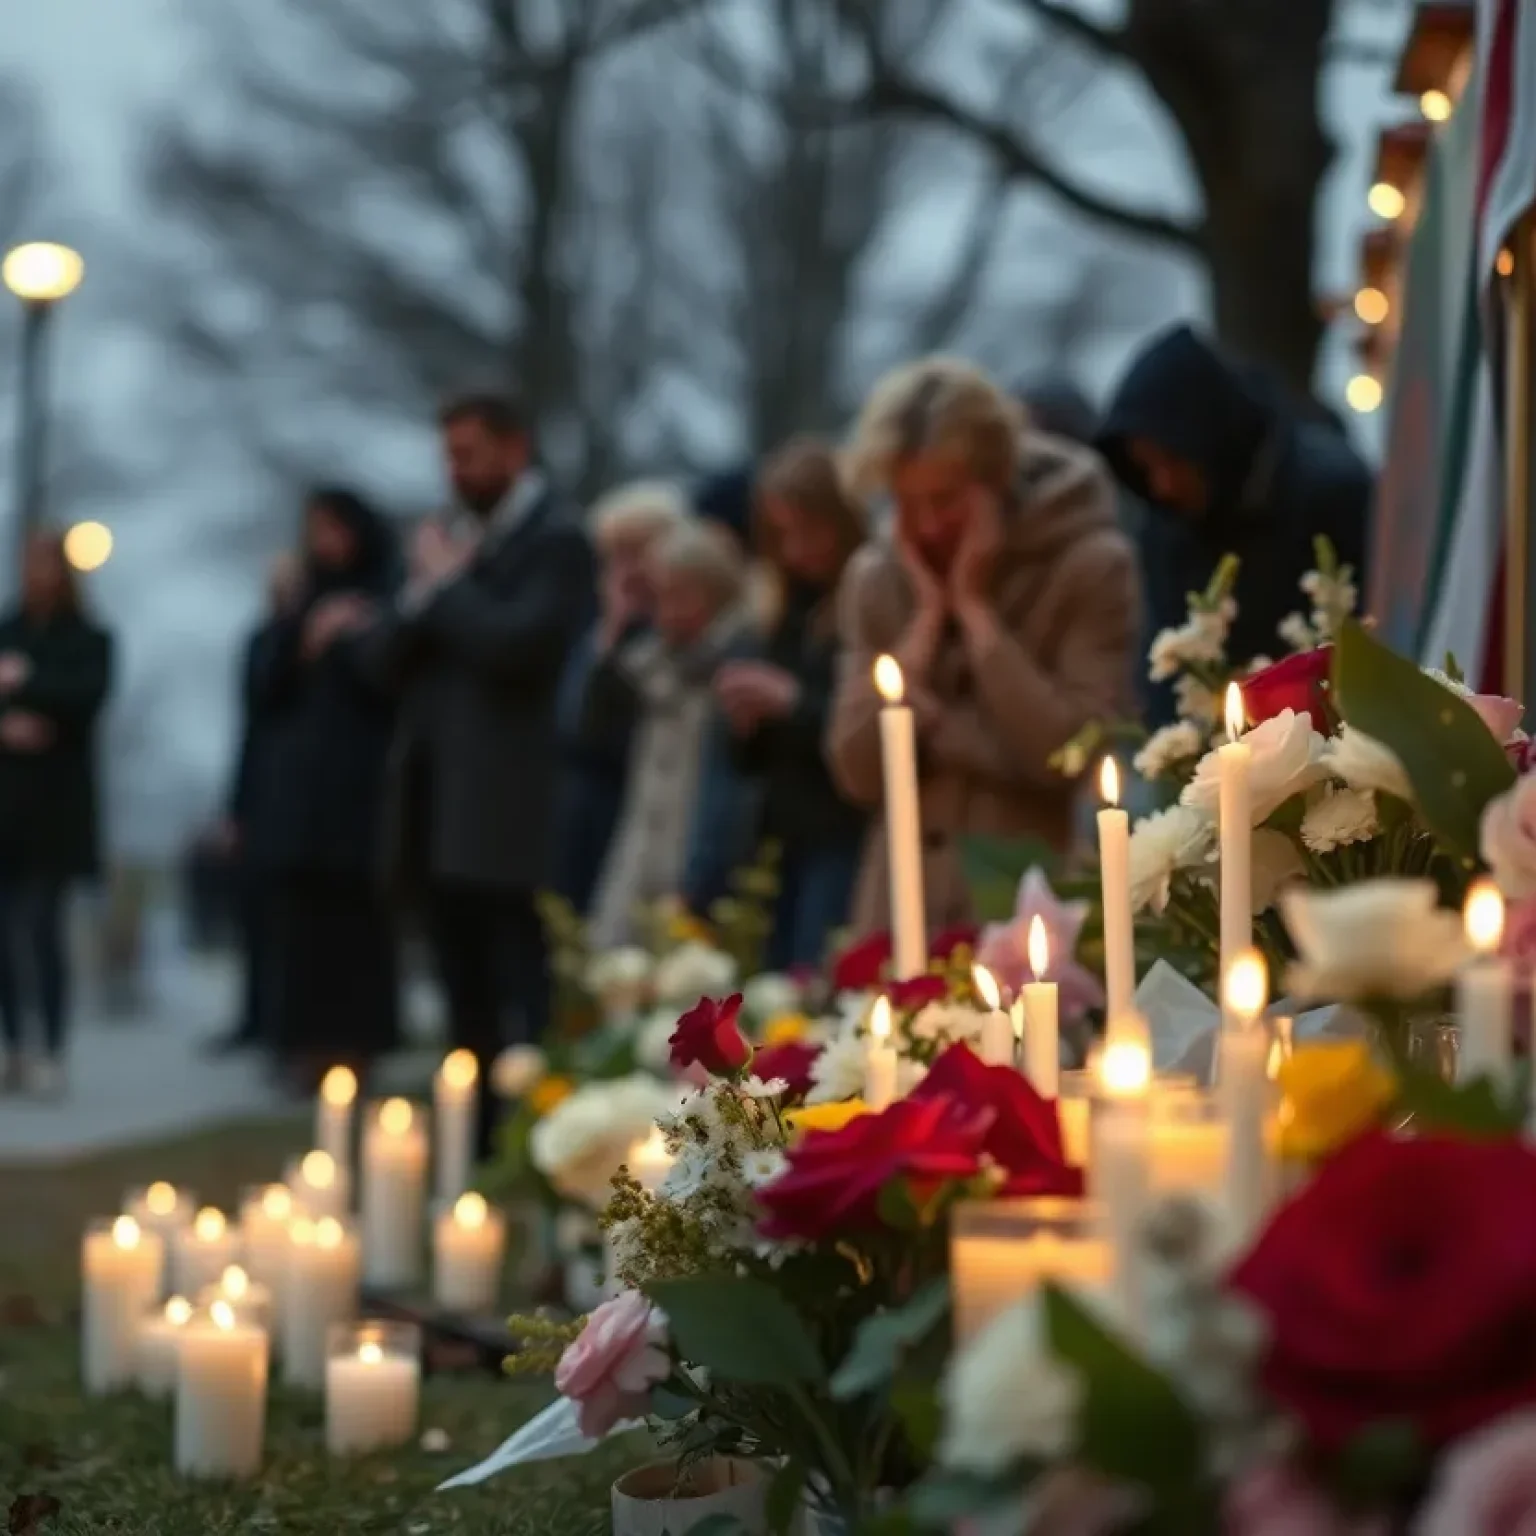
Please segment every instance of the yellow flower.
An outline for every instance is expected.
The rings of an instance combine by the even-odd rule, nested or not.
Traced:
[[[798,1136],[812,1130],[827,1131],[840,1130],[853,1120],[870,1112],[868,1104],[859,1099],[808,1106],[786,1112],[784,1118],[792,1131]]]
[[[1280,1154],[1286,1158],[1307,1161],[1318,1160],[1378,1124],[1397,1093],[1396,1079],[1373,1055],[1364,1041],[1317,1041],[1297,1046],[1292,1056],[1280,1064],[1277,1078],[1283,1097],[1279,1118]]]
[[[555,1074],[544,1078],[534,1085],[528,1094],[527,1101],[536,1116],[543,1118],[572,1094],[575,1084],[569,1079]]]
[[[669,916],[666,929],[668,940],[676,944],[694,942],[709,945],[713,943],[712,930],[707,922],[684,909],[679,909]]]
[[[810,1030],[810,1021],[804,1014],[791,1012],[777,1015],[768,1021],[763,1031],[761,1043],[766,1047],[775,1047],[797,1042],[804,1039]]]

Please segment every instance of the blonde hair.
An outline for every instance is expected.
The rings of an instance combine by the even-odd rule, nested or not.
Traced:
[[[596,502],[588,514],[592,540],[601,554],[610,555],[621,545],[646,545],[691,517],[691,509],[683,490],[671,482],[654,480],[632,482],[607,493]]]
[[[956,358],[935,355],[895,369],[878,381],[862,407],[843,458],[844,480],[857,495],[887,489],[894,466],[914,454],[936,451],[952,454],[964,463],[977,481],[1001,491],[1011,487],[1019,465],[1021,436],[1027,424],[1027,412],[976,366]]]
[[[650,557],[655,573],[687,576],[708,591],[718,612],[741,601],[746,583],[747,564],[739,543],[728,530],[707,521],[689,518],[665,531],[650,548]]]

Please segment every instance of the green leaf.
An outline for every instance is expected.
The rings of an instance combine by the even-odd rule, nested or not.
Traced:
[[[904,1379],[892,1387],[890,1399],[891,1410],[901,1425],[909,1447],[920,1466],[932,1463],[942,1428],[943,1417],[937,1390],[931,1382]]]
[[[1049,877],[1057,859],[1049,845],[1037,839],[1008,839],[963,835],[959,840],[959,856],[964,880],[978,921],[1005,921],[1013,916],[1020,881],[1031,867],[1041,866]]]
[[[947,1532],[969,1517],[1000,1515],[1010,1507],[1018,1512],[1018,1524],[1013,1529],[1022,1532],[1028,1515],[1027,1503],[1021,1492],[1023,1479],[1010,1474],[994,1478],[953,1470],[932,1471],[913,1489],[908,1501],[908,1512],[919,1527]],[[989,1523],[988,1532],[995,1528]]]
[[[1333,1465],[1331,1481],[1345,1501],[1362,1508],[1381,1508],[1415,1486],[1425,1467],[1427,1449],[1415,1424],[1408,1420],[1386,1420],[1365,1427],[1344,1448]]]
[[[802,1506],[807,1475],[807,1471],[803,1464],[791,1458],[774,1474],[765,1497],[765,1513],[769,1532],[774,1536],[787,1536]]]
[[[1425,821],[1449,853],[1470,865],[1478,863],[1481,815],[1488,802],[1514,785],[1515,773],[1503,749],[1468,703],[1374,639],[1353,619],[1343,625],[1333,657],[1333,699],[1345,722],[1387,746],[1402,763]]]
[[[1077,1370],[1086,1388],[1079,1421],[1079,1460],[1108,1476],[1152,1489],[1159,1504],[1182,1505],[1190,1500],[1201,1479],[1203,1434],[1196,1416],[1168,1380],[1131,1351],[1068,1293],[1048,1283],[1044,1289],[1046,1330],[1054,1355]]]
[[[1497,1082],[1486,1074],[1464,1083],[1449,1084],[1432,1072],[1412,1070],[1400,1073],[1397,1109],[1412,1116],[1415,1130],[1461,1135],[1470,1139],[1501,1139],[1520,1133],[1525,1121],[1524,1072],[1515,1074],[1514,1082]]]
[[[950,1305],[948,1277],[939,1277],[925,1285],[901,1308],[880,1312],[866,1318],[860,1325],[848,1354],[831,1378],[832,1396],[844,1401],[888,1384],[909,1352],[948,1318]]]
[[[646,1289],[649,1296],[667,1315],[677,1350],[688,1363],[708,1369],[723,1379],[749,1385],[789,1386],[804,1383],[818,1384],[825,1380],[825,1367],[815,1343],[800,1316],[774,1287],[753,1278],[702,1277],[655,1282]]]

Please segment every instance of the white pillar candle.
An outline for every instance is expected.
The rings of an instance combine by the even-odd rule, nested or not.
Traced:
[[[1474,957],[1460,969],[1457,980],[1457,1015],[1460,1028],[1456,1075],[1461,1082],[1487,1075],[1501,1083],[1507,1078],[1513,1059],[1513,1011],[1514,973],[1511,963],[1499,957],[1505,921],[1504,901],[1496,886],[1489,880],[1477,880],[1469,890],[1464,911],[1465,932]]]
[[[1234,682],[1228,687],[1225,713],[1229,741],[1218,750],[1220,869],[1220,974],[1225,977],[1238,956],[1249,949],[1252,943],[1252,890],[1251,857],[1252,831],[1250,782],[1251,750],[1240,738],[1247,724],[1240,686]]]
[[[479,1065],[473,1052],[458,1048],[446,1056],[434,1077],[434,1130],[436,1145],[436,1194],[441,1205],[449,1205],[467,1190],[471,1179],[477,1127]]]
[[[489,1314],[495,1310],[500,1296],[506,1243],[505,1219],[500,1212],[489,1207],[482,1195],[473,1192],[462,1195],[450,1210],[441,1213],[434,1224],[433,1245],[433,1301],[451,1311],[468,1314]]]
[[[325,1372],[326,1444],[331,1455],[360,1454],[402,1446],[414,1438],[418,1420],[420,1385],[420,1334],[412,1325],[369,1322],[332,1329]]]
[[[358,1309],[360,1274],[359,1244],[356,1234],[335,1217],[297,1217],[291,1226],[288,1264],[280,1296],[279,1334],[285,1379],[294,1385],[319,1390],[324,1384],[329,1330],[337,1324],[354,1320]]]
[[[626,1165],[630,1174],[643,1189],[653,1194],[660,1190],[675,1162],[675,1158],[668,1148],[666,1139],[659,1126],[653,1126],[648,1136],[632,1146],[626,1160]]]
[[[177,1355],[181,1333],[194,1314],[193,1306],[185,1297],[173,1296],[164,1305],[145,1315],[141,1320],[136,1346],[136,1383],[141,1392],[154,1399],[167,1399],[174,1393],[177,1379]]]
[[[249,1478],[258,1472],[262,1455],[268,1379],[268,1338],[264,1329],[240,1319],[227,1301],[214,1301],[206,1315],[198,1314],[183,1328],[179,1344],[174,1436],[174,1468],[184,1476],[207,1478]]]
[[[1059,990],[1056,984],[1046,980],[1050,957],[1047,933],[1042,919],[1037,914],[1031,922],[1027,940],[1031,972],[1034,979],[1022,988],[1023,1053],[1022,1057],[1024,1073],[1041,1096],[1050,1100],[1058,1097],[1060,1079]]]
[[[1105,805],[1097,814],[1105,954],[1107,1017],[1111,1021],[1133,1009],[1135,985],[1134,929],[1131,902],[1129,867],[1129,814],[1117,804],[1120,796],[1119,773],[1114,757],[1105,757],[1101,769],[1100,786]]]
[[[230,1226],[222,1212],[214,1207],[205,1207],[198,1211],[190,1226],[179,1229],[174,1237],[171,1252],[171,1288],[176,1293],[193,1297],[216,1283],[226,1268],[241,1259],[239,1232]]]
[[[1151,1056],[1144,1025],[1135,1015],[1121,1015],[1099,1058],[1098,1095],[1092,1107],[1090,1174],[1091,1193],[1101,1210],[1113,1268],[1114,1295],[1133,1332],[1141,1327],[1142,1259],[1139,1229],[1146,1212],[1151,1180],[1151,1144],[1149,1098],[1151,1079]]]
[[[155,1235],[161,1239],[164,1251],[169,1257],[176,1233],[191,1224],[197,1206],[193,1193],[163,1181],[157,1181],[141,1189],[130,1191],[125,1201],[124,1212],[137,1222],[141,1230]],[[162,1279],[168,1284],[170,1278],[168,1272]]]
[[[369,1285],[393,1289],[408,1288],[420,1282],[425,1242],[425,1185],[429,1143],[422,1118],[404,1098],[386,1100],[365,1126],[362,1156],[361,1218],[364,1279]]]
[[[352,1167],[352,1130],[358,1087],[357,1077],[349,1067],[335,1066],[328,1071],[322,1080],[316,1102],[315,1147],[329,1155],[337,1167],[349,1175]]]
[[[898,1055],[892,1035],[892,1014],[889,999],[883,996],[876,1000],[871,1011],[865,1060],[864,1099],[870,1110],[878,1112],[889,1106],[897,1095]]]
[[[889,655],[881,655],[874,664],[874,684],[883,701],[880,722],[894,975],[899,980],[924,974],[928,960],[919,790],[913,711],[904,705],[904,682],[899,664]]]
[[[301,1208],[288,1184],[271,1184],[249,1191],[243,1200],[240,1209],[240,1229],[244,1264],[252,1279],[275,1291],[280,1284],[286,1262],[289,1224]]]
[[[988,1065],[1012,1067],[1015,1063],[1015,1039],[1012,1018],[1002,1006],[1001,990],[991,972],[985,966],[975,965],[973,969],[973,984],[985,1011],[982,1018],[979,1042],[979,1055]]]
[[[245,1268],[239,1265],[231,1265],[224,1270],[217,1284],[208,1288],[197,1298],[197,1310],[206,1310],[215,1301],[222,1300],[229,1303],[240,1320],[252,1323],[270,1332],[274,1324],[273,1293],[267,1286],[253,1281]]]
[[[289,1163],[285,1170],[285,1180],[297,1208],[317,1217],[321,1215],[344,1217],[351,1208],[351,1184],[346,1168],[323,1149],[314,1149]]]
[[[144,1316],[159,1298],[164,1246],[159,1236],[142,1228],[132,1216],[92,1222],[82,1242],[82,1368],[85,1390],[96,1395],[131,1385],[135,1377],[137,1337]]]
[[[1216,1091],[1229,1141],[1223,1202],[1231,1241],[1242,1246],[1257,1231],[1268,1207],[1272,1185],[1266,1136],[1266,1123],[1270,1097],[1268,1071],[1271,1041],[1263,1020],[1268,990],[1267,968],[1256,950],[1239,954],[1225,973],[1222,988],[1223,1007],[1220,1075]]]

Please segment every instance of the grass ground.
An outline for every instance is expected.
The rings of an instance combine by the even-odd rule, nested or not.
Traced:
[[[0,1501],[12,1536],[359,1536],[594,1536],[608,1529],[607,1489],[617,1472],[636,1461],[636,1446],[620,1444],[585,1458],[510,1473],[480,1488],[437,1494],[434,1487],[446,1476],[483,1456],[548,1399],[547,1388],[477,1374],[429,1377],[423,1392],[422,1427],[443,1431],[447,1448],[429,1452],[418,1447],[343,1463],[325,1457],[320,1401],[275,1387],[269,1411],[266,1468],[258,1481],[238,1486],[205,1485],[179,1480],[170,1469],[170,1408],[131,1396],[86,1401],[78,1390],[75,1323],[79,1236],[88,1217],[116,1212],[126,1187],[163,1177],[194,1188],[201,1199],[230,1208],[245,1185],[266,1181],[303,1139],[298,1120],[233,1127],[56,1169],[0,1169]]]

